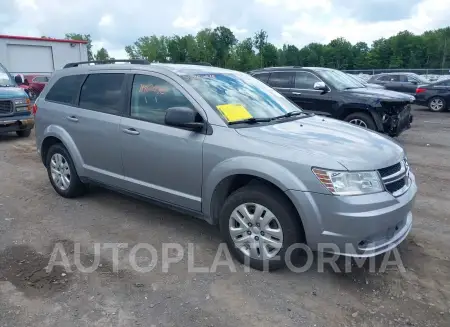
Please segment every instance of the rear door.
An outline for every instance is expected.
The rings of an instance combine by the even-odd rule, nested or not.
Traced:
[[[285,71],[287,72],[271,72],[269,77],[268,84],[275,89],[280,93],[286,97],[290,99],[291,99],[291,90],[294,86],[294,79],[295,73],[293,72],[289,72]]]
[[[295,74],[294,86],[291,90],[290,99],[298,106],[305,110],[319,114],[332,116],[333,112],[333,105],[332,92],[325,92],[321,90],[315,90],[313,85],[317,82],[324,82],[316,75],[307,71],[297,71]]]
[[[71,112],[67,112],[64,118],[70,134],[76,144],[84,163],[84,172],[85,176],[102,183],[119,187],[123,187],[123,172],[120,145],[120,136],[119,129],[120,121],[126,109],[125,84],[125,73],[102,71],[88,75],[81,88],[78,108]]]
[[[122,94],[123,88],[124,74],[115,72],[116,73],[103,73],[65,76],[56,81],[45,97],[45,105],[40,108],[39,119],[46,119],[39,125],[46,126],[53,125],[61,127],[73,141],[81,159],[81,167],[77,167],[81,176],[109,185],[121,186],[121,181],[123,173],[121,156],[118,135],[119,124],[125,104]]]

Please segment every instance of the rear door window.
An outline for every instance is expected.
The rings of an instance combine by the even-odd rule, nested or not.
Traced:
[[[290,88],[294,87],[293,83],[294,77],[294,73],[292,72],[272,72],[270,75],[269,81],[269,85],[273,87],[284,88]]]
[[[110,114],[122,114],[124,110],[124,96],[123,87],[125,79],[125,74],[121,73],[99,73],[89,75],[82,87],[80,97],[79,106],[82,108]]]
[[[81,85],[85,79],[87,75],[72,75],[62,77],[58,80],[56,82],[49,91],[45,98],[47,102],[48,101],[60,103],[70,105],[76,105],[76,101],[80,90]]]

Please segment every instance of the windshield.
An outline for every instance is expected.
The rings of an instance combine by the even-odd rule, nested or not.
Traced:
[[[220,112],[226,121],[231,122],[227,117],[227,113],[223,110],[232,111],[246,118],[272,118],[284,115],[290,112],[300,111],[302,110],[279,93],[262,82],[244,73],[236,72],[228,73],[208,74],[183,75],[182,78],[186,80],[212,107]]]
[[[412,74],[412,76],[418,80],[420,82],[425,84],[430,83],[430,81],[420,75],[416,74]]]
[[[5,68],[0,64],[0,86],[10,86],[15,85],[15,83],[12,78],[11,76]]]
[[[364,85],[367,83],[361,78],[362,77],[356,75],[348,74],[348,76],[352,77],[354,79],[358,82]]]
[[[363,84],[354,78],[354,77],[340,71],[331,69],[324,69],[319,71],[322,77],[330,84],[335,88],[339,90],[342,90],[356,88],[366,88]]]

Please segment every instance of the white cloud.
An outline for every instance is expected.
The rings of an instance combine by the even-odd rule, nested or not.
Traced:
[[[174,28],[188,29],[195,30],[200,29],[200,23],[198,18],[186,18],[179,16],[174,20],[172,24]]]
[[[115,57],[125,57],[124,46],[133,44],[139,37],[155,34],[159,36],[194,34],[201,28],[223,25],[231,29],[239,40],[250,37],[257,31],[262,29],[268,32],[269,40],[279,46],[286,42],[300,46],[313,42],[328,42],[335,37],[344,37],[354,43],[361,40],[369,43],[381,37],[389,37],[405,29],[417,33],[449,25],[450,0],[229,0],[225,1],[213,0],[173,0],[162,2],[158,0],[79,0],[75,1],[61,0],[0,0],[0,34],[9,34],[31,36],[47,36],[62,38],[67,33],[90,34],[94,42],[94,49],[98,49],[101,44]]]
[[[371,42],[382,37],[386,38],[396,34],[401,31],[406,30],[418,34],[420,34],[427,30],[442,27],[450,9],[450,1],[446,0],[425,0],[415,6],[412,16],[406,19],[391,21],[367,22],[361,22],[354,18],[342,17],[332,15],[318,19],[312,15],[304,12],[294,23],[283,25],[282,32],[282,39],[284,42],[293,43],[299,46],[305,45],[311,42],[320,42],[327,43],[333,39],[340,37],[344,37],[348,40],[353,43],[360,41]]]
[[[112,25],[114,20],[112,15],[108,14],[106,14],[102,16],[99,23],[99,26],[108,26]]]

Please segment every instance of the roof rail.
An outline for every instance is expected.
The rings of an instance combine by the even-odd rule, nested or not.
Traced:
[[[271,69],[286,68],[295,68],[298,66],[272,66],[270,67],[265,67],[262,69]]]
[[[150,65],[149,61],[145,59],[112,59],[110,60],[101,60],[87,61],[75,62],[66,64],[63,68],[68,68],[77,67],[82,64],[108,64],[120,62],[125,63],[135,64],[146,65]]]
[[[213,65],[207,62],[184,62],[186,63],[181,63],[179,64],[194,65],[208,66],[212,66]]]

